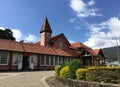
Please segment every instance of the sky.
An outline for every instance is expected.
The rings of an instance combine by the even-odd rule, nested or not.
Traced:
[[[40,32],[39,34],[42,25],[45,19],[45,17],[47,17],[53,32],[52,35],[54,36],[58,34],[63,33],[70,42],[70,43],[79,42],[83,43],[88,46],[92,48],[105,48],[115,46],[120,44],[119,40],[120,34],[120,0],[0,0],[0,29],[10,28],[13,32],[13,35],[16,39],[18,41],[23,40],[26,42],[36,42],[40,40]]]

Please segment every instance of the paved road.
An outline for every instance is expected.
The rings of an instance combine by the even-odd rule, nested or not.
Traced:
[[[44,77],[45,78],[47,76],[53,76],[54,75],[54,71],[34,71],[30,72],[18,72],[4,73],[0,73],[0,87],[45,87],[45,86],[42,81]]]

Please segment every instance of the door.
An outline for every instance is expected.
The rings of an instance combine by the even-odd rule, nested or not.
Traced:
[[[18,55],[18,70],[21,70],[22,68],[22,58],[23,60],[22,55]]]
[[[33,56],[30,56],[29,61],[29,67],[32,71],[34,68],[34,63]]]

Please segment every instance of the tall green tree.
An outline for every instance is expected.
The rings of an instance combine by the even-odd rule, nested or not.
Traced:
[[[2,39],[15,40],[14,36],[13,38],[13,33],[10,29],[6,29],[4,30],[0,29],[0,38]]]

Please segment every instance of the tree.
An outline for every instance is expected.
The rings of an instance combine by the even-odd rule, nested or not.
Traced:
[[[15,40],[15,38],[13,36],[13,32],[9,29],[1,30],[0,28],[0,38],[3,39]]]

